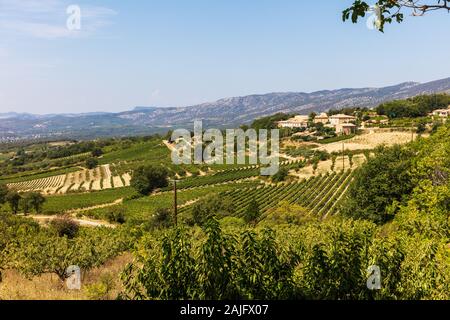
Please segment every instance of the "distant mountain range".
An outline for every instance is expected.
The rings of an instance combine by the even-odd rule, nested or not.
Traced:
[[[372,107],[386,101],[411,97],[422,94],[428,94],[444,92],[450,92],[450,78],[425,83],[407,82],[393,86],[378,88],[362,88],[358,89],[350,88],[335,90],[327,90],[309,93],[298,92],[272,93],[222,99],[217,101],[193,106],[164,108],[154,107],[137,107],[130,111],[115,113],[97,112],[99,113],[41,115],[10,113],[0,113],[0,141],[19,139],[42,138],[92,138],[96,137],[136,135],[164,132],[172,128],[179,127],[191,128],[195,119],[203,119],[205,126],[228,127],[249,123],[256,118],[281,112],[288,113],[301,113],[320,112],[345,107]]]

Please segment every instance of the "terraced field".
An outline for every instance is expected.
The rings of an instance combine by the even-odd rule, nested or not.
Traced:
[[[291,204],[297,204],[309,209],[312,213],[322,217],[326,217],[337,213],[338,205],[352,180],[354,171],[349,170],[343,173],[333,173],[292,183],[284,183],[276,185],[267,185],[242,189],[233,190],[221,193],[220,196],[231,198],[237,209],[236,216],[241,217],[250,202],[254,199],[258,202],[263,216],[269,209],[274,208],[282,201]],[[181,212],[187,212],[193,209],[191,205],[181,209]]]
[[[209,175],[189,178],[180,181],[178,185],[179,189],[187,189],[202,186],[212,185],[224,183],[229,183],[241,180],[257,177],[261,176],[261,168],[259,165],[255,165],[225,170],[221,170]],[[296,160],[294,161],[285,161],[280,163],[280,167],[283,167],[289,170],[297,169],[302,162],[303,161]]]
[[[129,200],[120,205],[117,205],[118,208],[122,208],[127,219],[146,221],[154,214],[155,210],[162,208],[173,208],[173,192],[167,191],[140,198],[133,200]],[[187,190],[180,190],[178,193],[178,204],[181,211],[186,207],[203,197],[213,194],[220,194],[227,191],[236,190],[243,190],[247,188],[257,188],[261,183],[250,181],[252,182],[237,183],[213,186],[205,186]],[[86,216],[97,219],[105,219],[106,214],[110,211],[110,208],[98,208],[82,213]],[[130,188],[124,188],[120,191],[131,190],[133,189]],[[100,195],[109,191],[102,191],[98,193]],[[67,196],[59,196],[62,197],[69,197]],[[102,196],[106,197],[107,195]]]
[[[81,170],[61,175],[53,176],[27,181],[8,184],[8,187],[15,190],[23,192],[35,191],[36,192],[41,192],[47,195],[60,194],[65,194],[71,192],[75,192],[96,191],[129,186],[131,178],[130,174],[126,173],[121,175],[113,176],[110,169],[110,165],[103,165],[91,170]]]

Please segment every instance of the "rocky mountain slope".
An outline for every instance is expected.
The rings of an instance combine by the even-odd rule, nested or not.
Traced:
[[[202,119],[207,126],[226,127],[250,122],[255,118],[280,112],[289,113],[302,113],[307,114],[313,111],[318,112],[350,106],[362,106],[371,107],[390,100],[406,98],[422,94],[428,94],[440,92],[450,92],[450,78],[425,83],[408,82],[392,86],[380,88],[350,88],[335,90],[327,90],[309,93],[298,92],[272,93],[222,99],[217,101],[193,106],[174,108],[138,107],[133,110],[119,113],[99,113],[48,115],[40,115],[9,113],[0,113],[0,141],[22,138],[63,137],[83,138],[101,136],[114,136],[145,134],[166,131],[170,128],[181,127],[191,128],[194,119]]]

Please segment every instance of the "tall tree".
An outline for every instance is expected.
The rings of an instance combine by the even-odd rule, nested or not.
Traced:
[[[0,205],[5,203],[6,201],[6,195],[7,195],[9,191],[6,185],[0,184]]]
[[[19,205],[22,198],[18,192],[16,191],[10,190],[6,196],[6,202],[8,202],[13,213],[16,215],[19,209]]]
[[[23,201],[27,203],[27,207],[29,208],[33,208],[34,209],[36,213],[40,213],[43,205],[44,204],[46,200],[44,196],[43,196],[39,193],[35,192],[32,192],[25,194],[23,198]]]

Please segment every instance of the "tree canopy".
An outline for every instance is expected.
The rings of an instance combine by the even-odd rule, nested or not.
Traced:
[[[450,11],[450,6],[449,1],[445,0],[378,0],[373,7],[367,1],[355,0],[351,6],[343,11],[343,21],[351,20],[353,23],[357,23],[360,19],[365,17],[369,12],[373,12],[377,16],[376,26],[380,32],[384,32],[384,28],[386,24],[390,24],[394,22],[402,23],[404,20],[405,11],[415,16],[421,16],[431,11],[442,10]]]
[[[147,195],[152,192],[158,188],[162,188],[168,186],[168,172],[165,168],[158,166],[142,166],[133,171],[133,175],[131,181],[131,186],[142,195]]]

